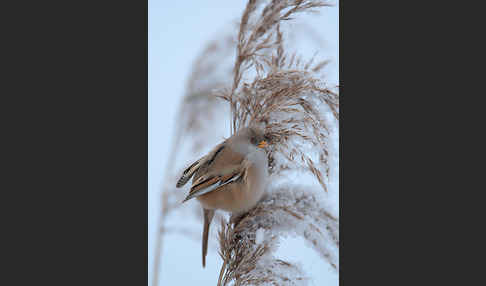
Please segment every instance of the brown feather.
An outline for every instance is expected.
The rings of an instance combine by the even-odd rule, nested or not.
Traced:
[[[220,181],[220,177],[218,176],[212,176],[208,178],[203,180],[195,185],[192,186],[189,195],[190,195],[200,190],[208,187]]]
[[[240,164],[243,160],[244,156],[234,151],[230,148],[224,148],[211,160],[211,164],[203,164],[195,173],[193,179],[193,185],[198,183],[199,178],[210,173],[214,173],[214,170],[220,170],[225,168],[231,165],[236,165]],[[219,149],[219,145],[215,150],[215,151]],[[226,142],[222,144],[226,145]]]
[[[202,240],[202,264],[204,269],[206,260],[207,252],[208,238],[210,226],[210,224],[214,215],[214,210],[203,209],[204,213],[203,231]]]
[[[224,143],[220,143],[222,144],[217,145],[209,154],[201,158],[192,164],[187,168],[184,170],[182,175],[178,181],[176,185],[177,189],[185,185],[189,179],[201,169],[207,169],[207,166],[211,165],[219,153],[223,150],[225,146]]]
[[[187,168],[183,171],[183,174],[177,182],[176,187],[179,188],[185,185],[199,167],[198,164],[199,164],[201,160],[198,160],[192,164]]]

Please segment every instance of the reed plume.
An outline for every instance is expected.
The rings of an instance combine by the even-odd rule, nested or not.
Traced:
[[[287,172],[308,171],[315,177],[324,191],[328,193],[330,130],[336,128],[339,117],[339,100],[336,86],[330,87],[315,75],[328,63],[324,61],[314,64],[314,57],[304,63],[296,54],[287,54],[284,49],[284,37],[280,24],[299,13],[330,5],[323,1],[259,1],[249,0],[242,16],[238,35],[236,60],[234,65],[232,87],[217,96],[229,102],[233,134],[247,126],[256,125],[264,129],[271,146],[268,155],[271,178],[267,191],[269,195],[242,218],[233,218],[227,222],[223,222],[219,233],[220,255],[224,262],[219,275],[218,285],[227,285],[232,282],[236,285],[305,285],[308,280],[297,265],[273,257],[280,235],[290,232],[301,236],[337,271],[339,242],[338,233],[338,219],[329,213],[310,190],[298,185],[287,187],[277,187],[275,182]],[[256,238],[260,230],[260,239]],[[261,238],[262,230],[265,235]]]

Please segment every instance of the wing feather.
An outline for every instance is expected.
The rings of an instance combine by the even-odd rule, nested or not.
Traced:
[[[179,188],[185,185],[187,182],[194,174],[199,168],[201,164],[200,163],[203,158],[199,160],[198,160],[192,164],[187,168],[184,170],[182,175],[178,181],[177,182],[176,187]]]
[[[242,170],[240,165],[238,165],[233,167],[231,171],[226,174],[220,175],[211,174],[202,177],[198,179],[192,187],[188,195],[183,202],[188,200],[194,198],[221,188],[225,186],[234,182],[238,181],[243,178],[245,174],[245,170]]]
[[[176,187],[179,188],[185,185],[200,168],[206,166],[210,165],[215,159],[218,154],[222,151],[225,146],[224,144],[220,144],[211,152],[207,155],[201,158],[192,164],[187,168],[184,170],[182,175],[178,181],[177,182]]]

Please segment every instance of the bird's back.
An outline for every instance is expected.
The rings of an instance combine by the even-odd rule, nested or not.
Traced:
[[[212,172],[215,170],[221,170],[228,166],[240,164],[244,160],[244,156],[239,153],[234,151],[224,143],[215,148],[215,149],[212,153],[207,162],[197,170],[193,178],[192,183],[193,185],[200,177],[204,175]]]

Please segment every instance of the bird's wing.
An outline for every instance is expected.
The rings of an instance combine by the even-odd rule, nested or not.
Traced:
[[[225,147],[224,143],[222,143],[215,147],[208,155],[204,156],[198,160],[196,161],[187,168],[184,170],[182,175],[177,182],[176,187],[179,188],[185,185],[189,179],[193,178],[192,177],[200,168],[210,166],[216,157]]]
[[[188,195],[183,202],[218,189],[228,185],[235,182],[239,182],[241,180],[245,177],[246,169],[241,163],[236,165],[231,165],[226,167],[223,172],[215,172],[209,173],[200,177],[194,182]]]

